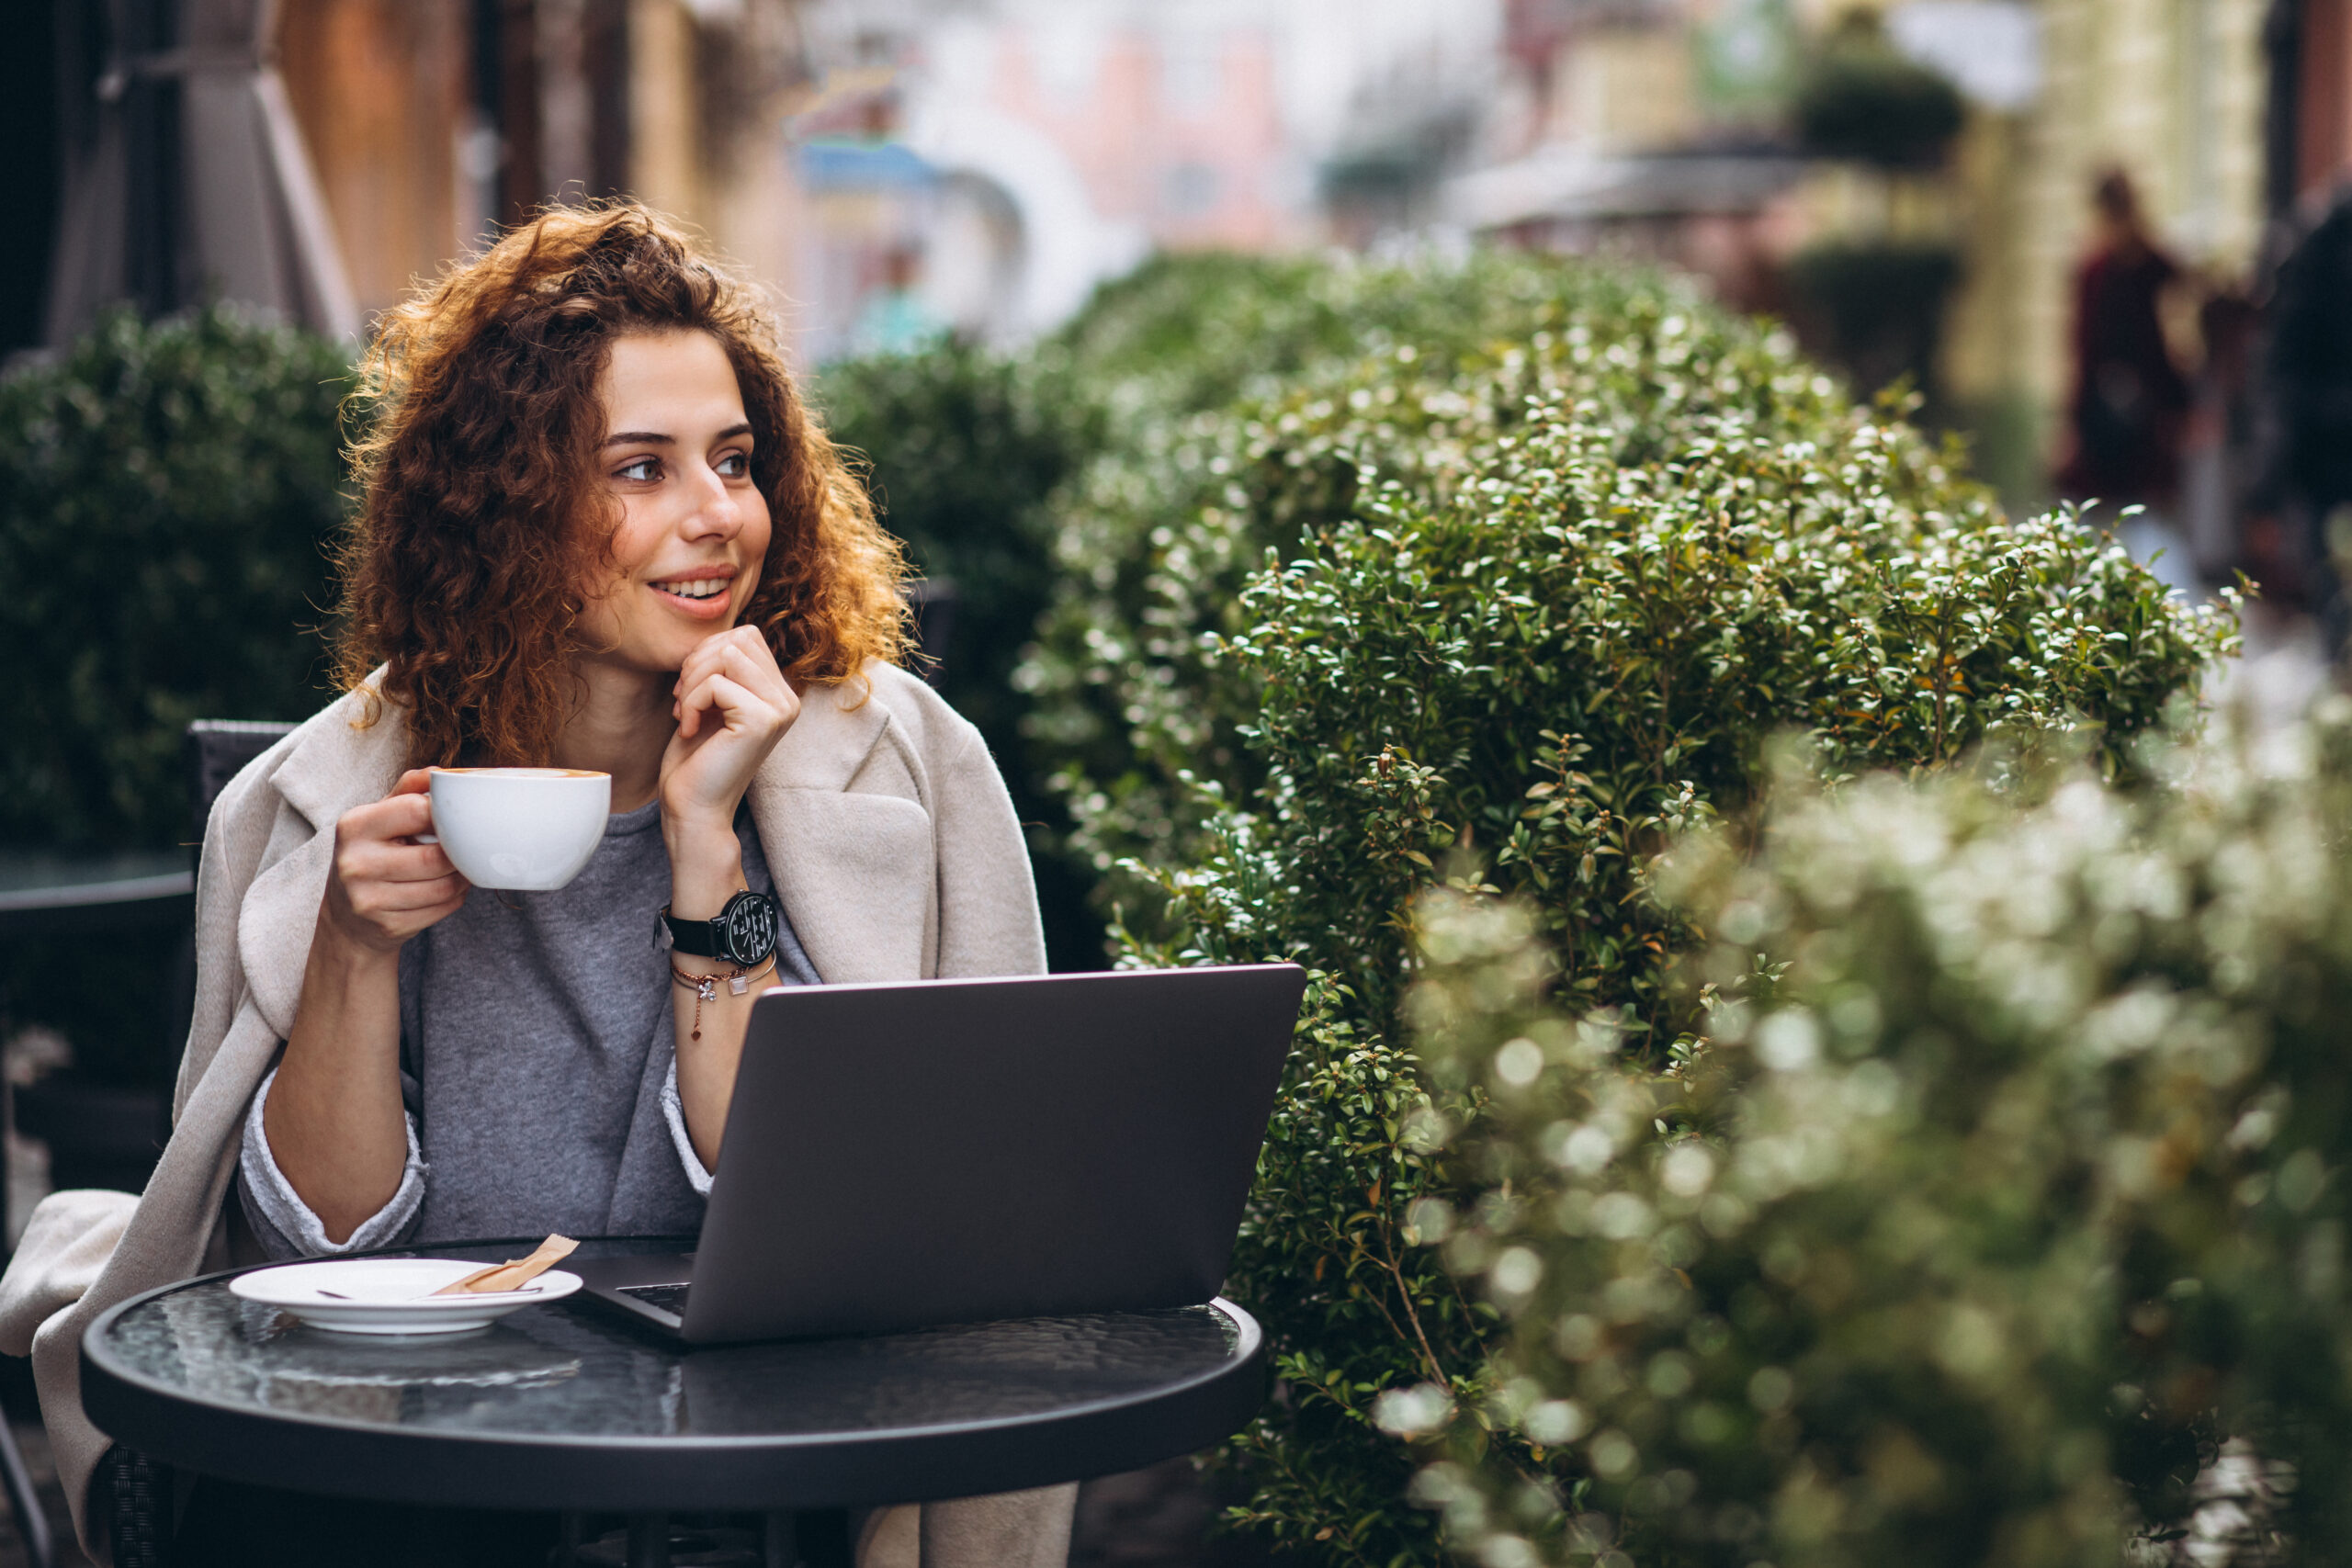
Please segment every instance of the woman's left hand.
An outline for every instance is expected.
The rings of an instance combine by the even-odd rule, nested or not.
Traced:
[[[754,626],[738,626],[705,639],[685,659],[673,692],[677,728],[662,758],[659,786],[664,833],[675,869],[682,855],[707,840],[710,852],[732,860],[738,850],[733,827],[735,813],[754,773],[799,714],[800,699],[778,667],[765,639]]]

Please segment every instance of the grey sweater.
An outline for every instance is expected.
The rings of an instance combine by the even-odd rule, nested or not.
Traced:
[[[509,1236],[691,1234],[698,1230],[709,1179],[688,1139],[677,1097],[669,947],[656,913],[667,900],[670,874],[656,804],[609,818],[603,844],[567,887],[546,894],[472,890],[460,909],[408,942],[401,956],[401,1072],[409,1131],[408,1164],[394,1197],[344,1243],[334,1245],[276,1166],[262,1126],[273,1073],[255,1095],[244,1126],[238,1190],[249,1224],[270,1257],[287,1258]],[[773,984],[809,984],[818,979],[786,919]],[[749,886],[775,893],[758,836],[745,812],[736,822]]]

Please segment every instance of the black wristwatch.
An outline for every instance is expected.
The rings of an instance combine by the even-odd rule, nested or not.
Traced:
[[[689,955],[729,962],[747,968],[764,963],[775,951],[780,925],[780,909],[775,900],[767,895],[747,890],[731,897],[716,918],[708,920],[684,919],[671,915],[666,905],[660,917],[671,934],[674,950]]]

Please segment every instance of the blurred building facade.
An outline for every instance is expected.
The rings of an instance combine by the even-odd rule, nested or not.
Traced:
[[[808,74],[792,0],[41,0],[28,54],[7,66],[31,105],[11,104],[27,151],[56,170],[50,200],[10,242],[8,273],[43,303],[12,319],[9,349],[69,339],[111,299],[159,313],[219,297],[257,304],[324,330],[357,337],[368,318],[508,224],[549,201],[631,194],[687,220],[779,293],[788,293],[798,197],[782,126]]]
[[[1487,160],[1449,183],[1442,207],[1445,220],[1476,236],[1562,252],[1618,254],[1663,264],[1701,276],[1736,308],[1765,310],[1779,306],[1778,266],[1803,237],[1802,163],[1777,127],[1796,26],[1784,6],[1751,0],[1511,0],[1505,17],[1503,78],[1483,141]]]
[[[1736,305],[1806,316],[1804,260],[1822,249],[1904,251],[1916,289],[1936,292],[1931,390],[2022,475],[2046,461],[2067,381],[2069,279],[2090,231],[2089,184],[2109,166],[2131,173],[2162,241],[2215,288],[2258,290],[2266,255],[2352,164],[2352,0],[38,0],[0,101],[14,143],[57,177],[36,182],[1,257],[13,282],[0,350],[66,335],[107,297],[167,310],[215,293],[258,299],[344,333],[543,201],[628,192],[688,219],[786,299],[806,357],[905,346],[944,330],[1001,344],[1046,330],[1154,248],[1276,249],[1465,233],[1569,251],[1624,251],[1703,274]],[[1897,51],[1957,83],[1967,111],[1946,157],[1912,169],[1821,157],[1791,134],[1790,102],[1809,51],[1859,9]]]
[[[1419,220],[1411,203],[1430,170],[1476,130],[1498,73],[1501,0],[1196,0],[1177,6],[1134,0],[1013,0],[953,5],[935,0],[811,0],[804,18],[820,80],[791,129],[811,207],[799,241],[804,317],[817,357],[886,345],[922,326],[1004,344],[1049,328],[1077,309],[1094,287],[1159,249],[1278,250],[1367,236]]]
[[[2265,115],[2270,71],[2264,46],[2267,0],[2044,0],[2032,13],[2037,33],[2027,91],[2013,104],[1977,104],[1954,152],[1963,278],[1946,321],[1942,370],[1949,389],[1996,431],[2006,424],[2026,442],[2018,467],[2038,469],[2053,452],[2070,379],[2074,274],[2093,237],[2092,186],[2104,170],[2120,169],[2132,178],[2156,236],[2205,289],[2247,290],[2254,284],[2267,233]],[[2200,353],[2193,321],[2175,323],[2185,359]]]
[[[2248,289],[2291,193],[2332,186],[2352,139],[2352,5],[2341,0],[1520,0],[1505,21],[1510,87],[1498,100],[1514,132],[1494,138],[1501,156],[1453,184],[1453,214],[1470,231],[1569,251],[1628,251],[1702,274],[1736,305],[1807,315],[1805,261],[1827,253],[1882,253],[1876,285],[1921,295],[1941,323],[1920,355],[1941,415],[1978,428],[2013,490],[2030,490],[2048,461],[2068,384],[2072,276],[2091,234],[2090,186],[2111,167],[2132,175],[2160,238],[2209,288]],[[1858,15],[1898,54],[1949,79],[1966,107],[1945,155],[1916,166],[1871,166],[1810,149],[1792,131],[1792,109],[1809,55]]]
[[[795,187],[779,126],[807,72],[793,7],[776,0],[286,0],[280,42],[281,63],[361,310],[376,310],[546,201],[627,194],[687,220],[772,288],[788,291]]]

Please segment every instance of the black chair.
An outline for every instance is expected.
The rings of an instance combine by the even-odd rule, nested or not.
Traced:
[[[184,743],[184,756],[192,809],[193,840],[199,847],[212,805],[235,774],[297,726],[284,722],[199,719],[188,724]]]
[[[173,1522],[173,1483],[168,1471],[144,1455],[117,1444],[103,1457],[96,1482],[105,1499],[113,1568],[161,1568],[166,1560]]]
[[[46,1515],[36,1494],[31,1477],[7,1421],[0,1418],[0,1483],[4,1482],[10,1511],[24,1548],[26,1560],[30,1568],[54,1568],[56,1560],[54,1545]]]
[[[928,682],[935,685],[948,652],[959,592],[952,582],[943,580],[921,580],[907,583],[901,591],[912,612],[916,657],[910,668]]]
[[[91,1082],[65,1074],[24,1087],[12,1097],[17,1130],[49,1145],[52,1184],[57,1189],[91,1187],[136,1191],[143,1189],[169,1134],[172,1083],[192,1011],[195,983],[193,930],[185,926],[169,959],[166,1008],[161,1011],[149,1081],[134,1086]],[[285,724],[202,720],[189,726],[185,741],[186,774],[192,811],[190,842],[199,844],[211,804],[236,772],[293,727]],[[163,918],[187,919],[187,906]]]
[[[143,1185],[168,1126],[170,1085],[164,1081],[142,1102],[56,1086],[48,1093],[21,1095],[18,1119],[24,1132],[72,1151],[72,1168],[55,1172],[66,1185],[99,1185],[135,1190]],[[160,1563],[169,1531],[169,1476],[145,1456],[117,1447],[101,1462],[97,1483],[119,1565],[152,1568]],[[199,846],[211,806],[235,773],[294,727],[284,723],[198,719],[186,732],[184,754],[192,815],[192,841]],[[0,1419],[0,1481],[30,1568],[54,1568],[55,1543],[13,1431]],[[175,1063],[192,1012],[195,977],[193,930],[182,940],[172,979],[175,1002],[162,1059]]]
[[[104,1509],[116,1568],[159,1568],[165,1561],[171,1533],[173,1487],[169,1471],[143,1454],[117,1444],[102,1460],[96,1480],[94,1504]],[[294,728],[293,724],[266,721],[196,720],[185,731],[184,756],[191,811],[193,854],[199,859],[204,830],[213,804],[236,773]],[[188,931],[173,981],[179,1004],[175,1015],[179,1037],[171,1055],[175,1061],[192,1013],[195,984],[194,932]],[[48,1568],[53,1558],[45,1554],[32,1559],[39,1568]]]

